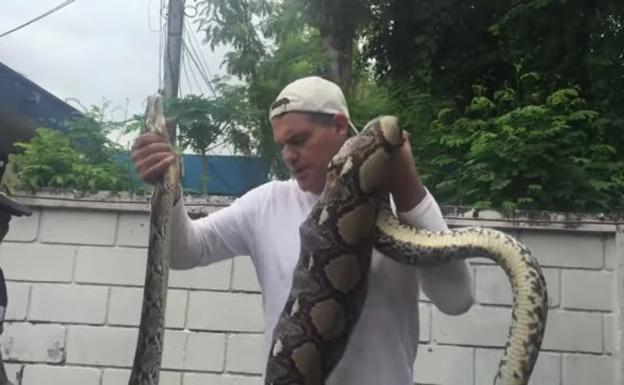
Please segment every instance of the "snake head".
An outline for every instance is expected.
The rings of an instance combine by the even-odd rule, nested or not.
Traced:
[[[393,155],[404,143],[403,134],[396,118],[391,116],[382,116],[369,122],[361,133],[347,140],[329,164],[327,180],[325,187],[326,195],[332,189],[337,192],[354,194],[358,193],[369,195],[374,194],[383,188],[388,174],[388,168]]]
[[[164,101],[162,96],[158,94],[148,96],[148,98],[142,132],[152,132],[160,134],[164,136],[168,139],[168,133],[164,111]]]

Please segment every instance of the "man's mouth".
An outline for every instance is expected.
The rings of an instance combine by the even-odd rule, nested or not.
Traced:
[[[293,171],[292,172],[296,179],[302,176],[307,172],[308,168],[309,167],[300,167],[302,168],[293,169]]]

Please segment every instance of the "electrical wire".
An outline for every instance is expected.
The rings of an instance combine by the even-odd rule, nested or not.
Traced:
[[[189,62],[188,67],[189,65],[188,73],[190,73],[193,79],[195,85],[197,89],[200,93],[202,92],[202,88],[196,76],[196,74],[193,68]],[[185,45],[183,45],[184,53],[183,57],[185,60],[187,63],[186,59],[190,57],[188,50]],[[192,57],[191,60],[193,60]]]
[[[66,0],[49,10],[39,16],[36,17],[12,29],[0,34],[0,38],[4,37],[21,29],[59,10],[76,1],[77,0]]]
[[[207,66],[207,61],[201,49],[201,45],[198,41],[196,37],[194,32],[191,28],[187,26],[186,30],[188,35],[190,35],[191,39],[188,39],[192,50],[196,59],[200,73],[206,82],[211,91],[213,95],[216,95],[216,91],[214,87],[212,79],[215,77],[211,72],[208,65]]]
[[[183,46],[188,53],[193,63],[199,72],[200,75],[207,86],[210,90],[213,96],[217,95],[210,75],[209,77],[208,72],[204,63],[203,57],[200,56],[190,40],[188,38],[183,42]],[[189,40],[190,45],[185,41]]]

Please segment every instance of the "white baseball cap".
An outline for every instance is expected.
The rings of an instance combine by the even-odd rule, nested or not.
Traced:
[[[270,120],[277,116],[281,115],[288,112],[302,112],[323,113],[332,115],[339,113],[345,115],[353,131],[357,134],[358,132],[350,120],[350,116],[345,97],[339,86],[332,82],[317,76],[309,76],[297,80],[289,84],[281,91],[272,104],[270,108],[269,115]]]

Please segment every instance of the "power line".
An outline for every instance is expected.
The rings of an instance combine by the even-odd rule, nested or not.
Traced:
[[[198,52],[193,45],[193,42],[187,37],[183,44],[185,51],[199,72],[200,75],[210,90],[213,95],[216,95],[216,91],[212,82],[211,78],[208,74],[209,72],[204,64],[205,60]],[[188,28],[185,32],[189,35]]]
[[[214,95],[216,92],[213,85],[212,80],[214,76],[211,72],[206,59],[201,49],[201,45],[198,41],[196,37],[195,33],[191,28],[187,27],[187,33],[191,38],[189,40],[190,46],[193,52],[195,57],[197,58],[197,62],[201,65],[200,72],[206,81],[208,86]]]
[[[41,15],[34,18],[21,25],[18,26],[1,34],[0,33],[0,38],[4,37],[25,27],[51,14],[55,12],[76,1],[77,0],[66,0]]]

